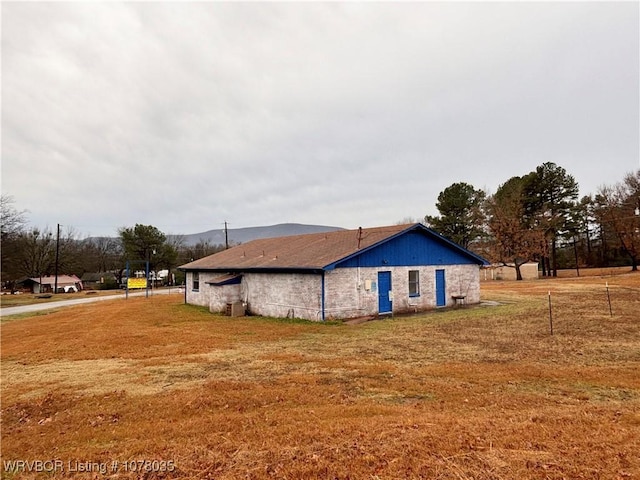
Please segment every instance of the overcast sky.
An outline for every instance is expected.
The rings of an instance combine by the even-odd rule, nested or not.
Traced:
[[[434,213],[438,194],[454,182],[466,182],[491,192],[511,177],[528,173],[546,161],[560,165],[579,182],[581,195],[593,193],[603,184],[613,184],[640,167],[639,114],[639,2],[555,2],[293,3],[2,2],[2,193],[14,196],[16,209],[26,209],[31,226],[70,226],[81,235],[116,235],[118,227],[151,224],[168,233],[190,234],[221,227],[225,220],[234,228],[292,222],[353,228],[385,225]]]

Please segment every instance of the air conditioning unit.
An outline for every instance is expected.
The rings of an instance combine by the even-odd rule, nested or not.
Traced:
[[[226,314],[227,316],[236,317],[240,317],[245,316],[246,312],[245,307],[243,302],[239,301],[237,302],[227,303]]]

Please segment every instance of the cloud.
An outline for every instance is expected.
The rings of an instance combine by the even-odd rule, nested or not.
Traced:
[[[433,212],[438,193],[457,180],[492,189],[512,176],[525,174],[543,162],[554,161],[576,177],[586,195],[603,182],[617,182],[626,172],[638,167],[638,5],[634,3],[428,3],[145,3],[6,3],[2,15],[3,106],[2,184],[36,224],[75,224],[83,233],[113,233],[118,226],[147,223],[172,233],[194,233],[229,221],[236,227],[293,221],[354,227],[380,225]]]

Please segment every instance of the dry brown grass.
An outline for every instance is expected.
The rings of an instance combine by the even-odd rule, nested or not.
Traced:
[[[92,473],[69,472],[67,462],[107,462],[129,460],[172,460],[177,468],[171,472],[130,473],[120,467],[113,478],[255,479],[266,478],[360,478],[509,479],[640,478],[640,274],[522,282],[483,282],[483,299],[501,302],[499,306],[462,308],[355,325],[326,325],[268,319],[217,317],[202,309],[183,305],[181,296],[159,296],[68,308],[48,315],[5,322],[2,327],[2,460],[63,460],[65,468],[51,473],[3,472],[3,478],[106,478]],[[548,292],[552,293],[554,336],[549,335]],[[604,281],[609,283],[613,317],[609,312]]]

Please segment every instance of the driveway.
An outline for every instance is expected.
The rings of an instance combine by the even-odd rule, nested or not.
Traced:
[[[85,298],[59,301],[19,306],[0,308],[0,317],[47,310],[101,301],[118,300],[126,299],[126,294],[102,296],[89,296]],[[184,292],[183,288],[174,287],[176,288],[168,288],[149,290],[149,296],[164,294],[175,294]],[[129,293],[130,297],[146,296],[146,290],[141,292]]]

